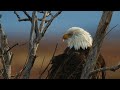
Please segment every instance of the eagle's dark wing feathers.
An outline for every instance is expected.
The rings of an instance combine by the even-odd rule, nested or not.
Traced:
[[[54,57],[52,60],[52,64],[51,62],[52,65],[50,69],[50,72],[48,76],[48,79],[80,79],[83,67],[84,67],[85,60],[86,58],[86,54],[87,56],[86,52],[88,53],[89,50],[83,51],[81,53],[78,51],[69,50],[68,48],[67,48],[64,53]],[[102,55],[100,55],[97,62],[95,69],[100,68],[105,66],[105,63],[103,58]],[[91,78],[95,79],[98,78],[105,78],[105,74],[104,72],[100,73],[102,72],[98,73],[93,74],[95,75],[91,75]]]

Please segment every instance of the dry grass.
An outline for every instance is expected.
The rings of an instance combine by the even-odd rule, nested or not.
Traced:
[[[43,70],[49,62],[49,61],[51,58],[56,44],[56,40],[47,41],[47,43],[45,40],[41,41],[39,48],[37,52],[37,56],[38,56],[33,67],[30,78],[32,79],[36,79],[40,76],[39,75]],[[117,42],[119,41],[116,41],[112,42],[104,42],[103,46],[101,50],[102,51],[102,55],[104,56],[107,66],[111,66],[117,64],[120,60],[120,43]],[[27,58],[27,48],[28,48],[27,46],[28,44],[25,45],[20,47],[18,46],[12,49],[12,51],[14,54],[12,65],[12,73],[13,75],[20,70],[21,70]],[[120,70],[119,70],[115,72],[107,71],[107,79],[119,79],[120,77]],[[61,53],[62,53],[66,46],[66,45],[63,44],[62,41],[60,41],[58,47],[56,55],[60,54]],[[44,56],[45,56],[45,60],[43,66],[41,71],[40,69],[42,62]],[[47,72],[43,75],[43,79],[46,76]],[[1,68],[1,63],[0,66]]]

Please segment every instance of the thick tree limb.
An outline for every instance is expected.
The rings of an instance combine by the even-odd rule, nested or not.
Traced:
[[[38,19],[36,14],[35,19],[36,19],[35,24],[35,30],[36,38],[39,37],[39,32],[40,34],[39,30]]]
[[[31,29],[30,33],[29,46],[29,52],[30,54],[31,50],[33,47],[34,34],[35,26],[35,20],[36,16],[35,18],[36,11],[33,11],[32,16],[32,18]]]
[[[47,13],[49,12],[45,11],[43,17],[43,18],[40,25],[39,30],[41,33],[43,30],[44,26],[47,15]]]
[[[4,31],[3,31],[1,23],[0,24],[0,28],[1,40],[1,44],[0,42],[1,46],[1,51],[0,49],[1,53],[0,51],[1,55],[1,59],[3,66],[3,71],[2,75],[4,79],[10,79],[11,77],[11,64],[13,55],[12,52],[9,51],[10,49],[8,45],[8,43],[7,36],[6,36]]]
[[[86,60],[85,66],[82,72],[81,79],[89,79],[90,72],[93,71],[96,64],[96,62],[100,52],[100,49],[102,45],[103,40],[109,25],[112,17],[113,12],[111,11],[104,11],[101,18],[100,23],[99,21],[99,26],[98,26],[96,34],[93,41],[93,45]]]
[[[21,78],[26,79],[28,79],[30,75],[30,72],[33,66],[34,62],[36,58],[36,54],[39,44],[40,41],[44,35],[48,28],[52,22],[60,13],[61,12],[58,12],[54,15],[52,16],[50,20],[47,20],[46,16],[47,18],[50,14],[51,16],[51,11],[45,11],[41,14],[43,14],[43,18],[41,19],[40,20],[37,16],[37,11],[33,11],[32,13],[32,17],[30,17],[30,16],[27,12],[23,11],[24,13],[28,18],[29,20],[30,18],[31,24],[30,38],[29,41],[29,49],[27,62],[24,68],[21,73],[23,72],[23,77]],[[41,21],[39,27],[38,24],[38,20]],[[19,19],[17,20],[20,20],[20,18],[17,13],[16,15]],[[26,19],[25,19],[26,21],[28,20]],[[46,27],[45,25],[46,23]],[[19,76],[18,74],[17,76]]]
[[[30,34],[29,45],[29,49],[28,56],[29,54],[28,59],[28,61],[26,65],[24,71],[23,69],[24,74],[23,72],[23,77],[24,79],[29,78],[30,72],[34,63],[34,62],[36,58],[36,51],[35,51],[37,47],[35,43],[33,42],[34,40],[34,34],[35,28],[36,14],[38,12],[34,11],[33,10],[32,17],[32,21],[31,25],[32,23],[31,28]],[[34,44],[35,44],[35,45],[34,46]]]

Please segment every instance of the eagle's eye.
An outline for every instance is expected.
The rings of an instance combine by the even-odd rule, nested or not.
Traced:
[[[68,33],[69,37],[72,37],[73,34],[72,33]]]
[[[73,34],[71,33],[67,33],[69,34],[64,34],[63,37],[64,41],[65,40],[72,37]]]

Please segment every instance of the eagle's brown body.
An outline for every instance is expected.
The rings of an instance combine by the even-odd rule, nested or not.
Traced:
[[[54,57],[51,61],[53,62],[51,63],[52,65],[49,71],[48,79],[80,79],[82,71],[84,66],[85,60],[89,52],[90,48],[88,48],[84,50],[83,49],[75,50],[73,47],[72,49],[66,48],[64,52],[64,53]],[[96,66],[95,65],[95,69],[98,68],[106,67],[105,66],[105,62],[102,56],[103,55],[99,55]],[[105,77],[105,72],[99,72],[97,73],[96,73],[90,76],[92,77],[89,78],[96,79],[104,79]]]

